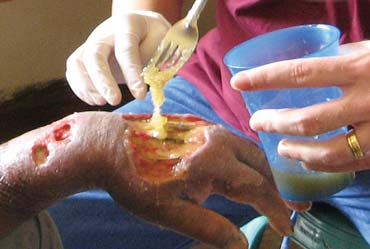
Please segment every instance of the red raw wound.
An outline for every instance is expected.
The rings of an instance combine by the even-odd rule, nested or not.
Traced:
[[[168,119],[167,127],[168,137],[165,139],[157,139],[151,136],[145,125],[149,123],[150,115],[143,114],[131,115],[122,115],[129,125],[128,134],[128,146],[131,159],[133,161],[139,176],[149,181],[157,184],[168,181],[175,178],[184,177],[187,173],[182,166],[180,171],[177,168],[182,162],[197,150],[200,146],[204,144],[205,140],[203,132],[204,128],[212,124],[192,115],[165,115]]]

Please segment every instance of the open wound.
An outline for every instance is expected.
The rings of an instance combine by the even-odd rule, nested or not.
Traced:
[[[70,123],[62,123],[61,125],[57,126],[53,132],[53,136],[56,142],[57,141],[62,141],[70,137],[71,133],[71,127]]]
[[[54,128],[51,133],[46,136],[45,138],[40,141],[36,142],[34,146],[32,148],[32,158],[34,162],[37,166],[44,164],[46,162],[49,155],[49,150],[48,146],[53,143],[53,144],[57,144],[64,140],[65,140],[71,136],[71,126],[70,121],[62,121],[53,124],[50,126],[54,126]]]
[[[211,124],[197,117],[190,115],[165,115],[168,120],[165,127],[167,135],[166,139],[158,139],[152,135],[150,115],[123,115],[124,119],[128,121],[129,126],[128,133],[128,148],[129,154],[135,166],[139,176],[153,183],[159,183],[168,181],[174,178],[184,177],[186,174],[187,166],[185,163],[185,159],[190,157],[199,147],[203,145],[205,141],[204,132],[205,127]]]
[[[32,152],[32,157],[34,162],[37,166],[42,164],[45,163],[47,158],[49,154],[49,152],[46,144],[38,144],[34,146],[33,145]]]

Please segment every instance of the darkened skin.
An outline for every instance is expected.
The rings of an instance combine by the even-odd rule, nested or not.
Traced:
[[[127,123],[120,114],[101,112],[87,112],[74,114],[52,124],[27,133],[0,146],[0,235],[4,236],[15,227],[68,195],[90,189],[105,189],[124,209],[148,221],[176,231],[220,248],[246,248],[247,242],[237,227],[218,214],[199,206],[212,193],[218,193],[238,202],[251,204],[260,212],[268,216],[273,227],[281,234],[287,234],[291,232],[287,205],[296,209],[302,210],[308,207],[307,203],[300,204],[284,203],[271,183],[271,175],[263,153],[253,143],[233,135],[221,126],[212,125],[204,129],[205,144],[198,149],[186,162],[187,172],[184,177],[161,183],[150,182],[138,176],[127,152]]]

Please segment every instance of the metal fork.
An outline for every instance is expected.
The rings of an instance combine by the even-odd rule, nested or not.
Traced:
[[[196,46],[198,41],[199,35],[197,24],[200,14],[207,2],[207,0],[195,0],[191,8],[187,13],[186,17],[177,22],[170,28],[165,36],[162,40],[158,48],[143,71],[144,77],[149,68],[156,68],[160,72],[167,71],[171,73],[171,79],[190,57]]]

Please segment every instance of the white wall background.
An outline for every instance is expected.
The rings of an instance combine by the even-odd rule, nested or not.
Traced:
[[[110,15],[111,0],[14,0],[0,4],[0,101],[8,99],[12,97],[14,93],[31,85],[36,85],[54,79],[59,79],[64,77],[65,69],[65,62],[68,56],[73,52],[76,47],[84,41],[93,29],[106,18]],[[202,34],[213,25],[213,16],[215,0],[210,0],[206,8],[206,12],[202,14],[200,22]],[[193,1],[187,0],[185,10],[185,12]]]

